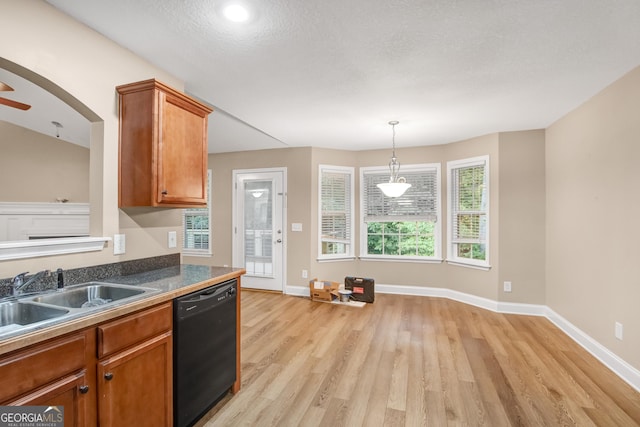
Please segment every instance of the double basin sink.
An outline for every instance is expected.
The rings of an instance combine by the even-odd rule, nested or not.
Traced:
[[[127,300],[135,299],[149,293],[159,292],[155,289],[135,286],[96,282],[88,282],[66,288],[61,291],[55,291],[17,299],[4,302],[0,302],[0,338],[6,335],[22,332],[41,327],[65,317],[69,317]]]

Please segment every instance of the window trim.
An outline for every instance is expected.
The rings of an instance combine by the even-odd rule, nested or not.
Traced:
[[[186,222],[185,218],[188,211],[193,210],[188,208],[182,210],[182,230],[183,234],[182,249],[182,255],[186,256],[203,257],[209,257],[213,256],[212,247],[213,238],[212,240],[212,169],[207,169],[207,207],[198,209],[208,209],[209,226],[208,231],[209,240],[207,249],[199,249],[185,248],[184,236],[185,234]]]
[[[490,242],[491,238],[490,221],[491,202],[490,185],[490,156],[488,155],[474,157],[450,161],[447,162],[447,255],[446,262],[449,264],[459,266],[484,270],[488,270],[491,268],[490,261]],[[453,179],[452,174],[454,170],[475,166],[484,166],[485,170],[484,174],[487,203],[486,212],[485,260],[477,260],[459,257],[455,255],[453,239]]]
[[[317,237],[318,241],[317,250],[317,260],[322,262],[329,261],[342,261],[355,259],[355,236],[356,232],[355,227],[355,167],[329,165],[325,164],[319,164],[318,169],[318,217]],[[350,216],[347,220],[351,231],[348,246],[348,252],[344,254],[322,254],[322,176],[323,172],[330,172],[343,173],[348,175],[350,180]]]
[[[402,165],[401,172],[420,172],[428,170],[435,169],[436,175],[436,185],[438,193],[436,200],[436,219],[434,229],[434,257],[425,257],[413,255],[379,255],[367,253],[367,226],[365,221],[366,203],[364,199],[364,187],[366,184],[365,175],[368,173],[384,173],[388,175],[389,171],[389,166],[379,166],[361,167],[359,172],[360,184],[360,217],[359,221],[360,231],[360,241],[359,259],[371,261],[387,261],[406,262],[429,263],[440,263],[443,261],[442,254],[442,237],[443,233],[442,226],[442,166],[440,162],[418,164]]]

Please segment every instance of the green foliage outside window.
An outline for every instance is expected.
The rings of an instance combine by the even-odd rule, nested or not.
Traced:
[[[484,234],[486,217],[485,206],[485,170],[484,166],[476,166],[457,170],[457,181],[458,185],[456,223],[455,229],[458,239],[464,239],[479,240]],[[486,245],[481,243],[469,242],[463,243],[461,242],[457,244],[457,256],[461,258],[480,260],[486,260]]]
[[[403,222],[371,222],[367,223],[367,253],[371,255],[412,256],[422,256],[431,257],[435,256],[435,223],[427,221],[405,221]]]
[[[189,213],[185,215],[184,242],[184,247],[187,249],[209,249],[209,221],[208,212],[206,209],[202,209],[203,213],[202,214],[194,212],[197,210],[193,209]]]
[[[486,247],[484,244],[466,243],[461,243],[457,245],[458,257],[471,259],[482,260],[486,260],[486,253],[485,251]]]

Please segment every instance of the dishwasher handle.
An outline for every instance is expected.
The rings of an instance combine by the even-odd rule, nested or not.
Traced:
[[[221,294],[227,293],[232,294],[236,292],[229,292],[229,288],[233,288],[233,286],[227,286],[225,287],[211,288],[188,296],[183,299],[179,299],[179,303],[193,303],[207,300],[215,297]]]

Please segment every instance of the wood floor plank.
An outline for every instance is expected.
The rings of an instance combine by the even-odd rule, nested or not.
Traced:
[[[385,417],[382,425],[390,427],[400,427],[405,426],[405,413],[406,412],[390,408],[386,408]]]
[[[387,408],[387,404],[389,397],[389,386],[391,382],[392,373],[395,356],[395,352],[383,351],[380,358],[379,367],[375,373],[375,379],[369,392],[368,396],[366,403],[366,410],[364,414],[364,425],[381,425],[384,419]],[[350,421],[355,422],[352,418]]]
[[[422,341],[418,338],[422,335],[414,332],[411,337],[410,346],[410,350],[408,356],[408,371],[407,398],[405,414],[405,423],[407,427],[417,427],[426,425],[428,415],[427,400],[426,396],[427,388],[426,373],[424,369],[424,347]]]
[[[409,357],[411,333],[405,330],[398,333],[397,345],[392,370],[388,402],[386,406],[389,408],[404,412],[406,408],[408,377],[409,373],[408,360]]]
[[[346,413],[348,406],[347,401],[340,399],[336,398],[332,398],[330,401],[324,416],[319,425],[322,427],[345,427],[349,425],[346,422]]]
[[[242,290],[242,388],[237,394],[225,396],[196,427],[257,426],[411,426],[554,426],[559,425],[640,427],[640,394],[594,358],[545,318],[495,313],[447,299],[377,294],[375,303],[358,308],[313,302],[305,298]]]
[[[335,396],[339,398],[347,400],[353,395],[359,378],[364,375],[372,375],[369,369],[370,361],[368,358],[368,352],[370,348],[378,326],[374,319],[369,322],[369,327],[364,328],[359,336],[352,355],[347,362],[345,373],[342,377],[336,389]]]
[[[310,425],[312,419],[316,419],[318,424],[322,417],[320,414],[324,414],[324,408],[314,408],[309,412],[308,410],[311,406],[313,400],[324,380],[324,374],[315,374],[310,372],[305,375],[300,377],[303,381],[300,387],[291,389],[294,397],[286,396],[285,401],[291,402],[288,406],[283,407],[274,418],[273,424],[264,424],[267,425],[290,427],[297,427],[303,425]],[[275,401],[274,406],[279,402]]]

